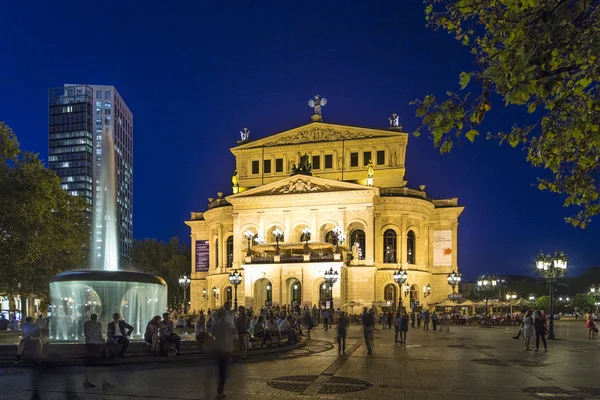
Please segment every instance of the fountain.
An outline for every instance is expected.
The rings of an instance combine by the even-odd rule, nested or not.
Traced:
[[[162,278],[139,272],[119,270],[118,233],[116,205],[116,180],[114,156],[115,151],[113,136],[107,127],[103,147],[104,163],[100,173],[100,195],[95,198],[92,226],[93,232],[90,258],[91,269],[63,272],[55,276],[50,283],[50,307],[49,312],[52,317],[50,327],[50,340],[55,341],[69,341],[80,342],[85,340],[83,326],[91,314],[97,314],[104,332],[114,313],[119,313],[123,319],[135,328],[132,334],[132,339],[143,338],[146,324],[153,316],[162,314],[167,308],[167,285]]]

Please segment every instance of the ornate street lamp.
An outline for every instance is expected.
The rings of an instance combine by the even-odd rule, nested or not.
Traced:
[[[207,289],[205,288],[203,288],[202,292],[204,299],[208,300],[208,298]]]
[[[339,244],[344,242],[345,240],[345,234],[343,230],[340,226],[336,226],[333,230],[333,234],[335,239],[335,252],[339,254]]]
[[[233,272],[229,274],[229,281],[234,287],[234,311],[237,311],[238,307],[237,288],[240,283],[241,285],[242,279],[242,274],[240,273],[236,270],[233,271]]]
[[[273,235],[276,241],[276,255],[278,255],[280,254],[279,243],[284,237],[284,232],[282,231],[278,228],[277,228],[273,231]]]
[[[509,301],[517,299],[517,294],[513,292],[509,293],[507,293],[506,296],[506,300]]]
[[[409,295],[411,287],[407,282],[404,287],[404,295],[405,297]]]
[[[307,227],[306,227],[302,229],[302,238],[304,239],[305,243],[304,247],[305,253],[305,254],[309,254],[310,253],[308,245],[309,241],[311,237],[311,230]]]
[[[535,296],[532,294],[531,294],[528,299],[532,302],[535,301]]]
[[[247,250],[247,256],[251,256],[251,248],[250,250],[252,240],[255,238],[255,234],[253,231],[249,230],[248,230],[244,232],[244,235],[247,240],[248,245]]]
[[[219,294],[217,292],[217,288],[215,287],[214,286],[212,290],[213,292],[213,296],[216,300],[217,299],[219,298]]]
[[[402,285],[407,281],[407,272],[402,270],[401,268],[393,273],[393,278],[396,283],[397,283],[400,290],[402,289]],[[400,294],[399,292],[399,310],[402,311],[402,305],[403,301],[401,292]]]
[[[183,289],[183,301],[184,305],[183,310],[184,314],[186,313],[187,309],[187,290],[190,284],[191,280],[188,276],[184,274],[179,279],[179,284]]]
[[[447,275],[447,279],[448,283],[452,288],[452,293],[449,297],[449,299],[455,300],[460,298],[460,294],[456,292],[456,288],[460,283],[463,275],[454,271],[453,272]]]
[[[330,303],[330,308],[333,308],[333,299],[332,288],[334,284],[338,281],[338,276],[339,278],[338,272],[333,270],[331,267],[329,271],[325,270],[324,277],[327,284],[330,289],[331,294]]]
[[[431,287],[428,283],[427,285],[423,287],[424,294],[423,292],[423,294],[425,298],[429,296],[431,293]]]
[[[567,259],[564,253],[556,251],[553,257],[549,253],[545,256],[540,252],[536,260],[536,268],[541,277],[547,280],[550,284],[550,294],[549,317],[550,318],[548,339],[555,339],[554,328],[553,294],[553,288],[555,280],[563,277],[567,268]]]
[[[478,290],[484,292],[486,297],[485,307],[485,311],[486,319],[488,316],[488,307],[489,293],[495,290],[499,282],[497,278],[493,276],[487,275],[482,275],[477,282],[477,286]]]
[[[600,300],[600,285],[592,285],[590,288],[590,295],[592,295],[596,301],[595,300],[596,310],[596,314],[598,314],[598,307],[600,304],[600,302],[597,300]]]

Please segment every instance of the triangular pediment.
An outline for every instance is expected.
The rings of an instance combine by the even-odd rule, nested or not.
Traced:
[[[384,130],[324,123],[322,122],[314,122],[312,123],[246,143],[241,144],[231,149],[234,154],[238,150],[243,150],[257,148],[298,144],[323,142],[345,140],[364,139],[382,137],[404,137],[408,134],[394,130]]]
[[[227,200],[231,202],[243,198],[251,197],[274,196],[293,194],[301,194],[348,191],[364,191],[365,193],[369,191],[376,193],[379,189],[375,187],[327,179],[312,176],[297,174],[265,185],[250,189],[234,195],[228,196]]]

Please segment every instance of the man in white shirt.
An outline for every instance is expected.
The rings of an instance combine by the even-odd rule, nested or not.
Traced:
[[[288,344],[293,344],[293,329],[291,325],[291,316],[289,316],[284,320],[280,323],[279,328],[280,335],[282,334],[287,335],[288,340]]]

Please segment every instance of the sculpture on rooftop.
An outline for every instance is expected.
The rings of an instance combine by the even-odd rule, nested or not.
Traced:
[[[325,98],[320,98],[318,94],[314,98],[314,100],[310,99],[308,103],[309,106],[314,109],[314,111],[315,115],[322,116],[321,109],[321,107],[326,105],[327,103],[327,99]]]

